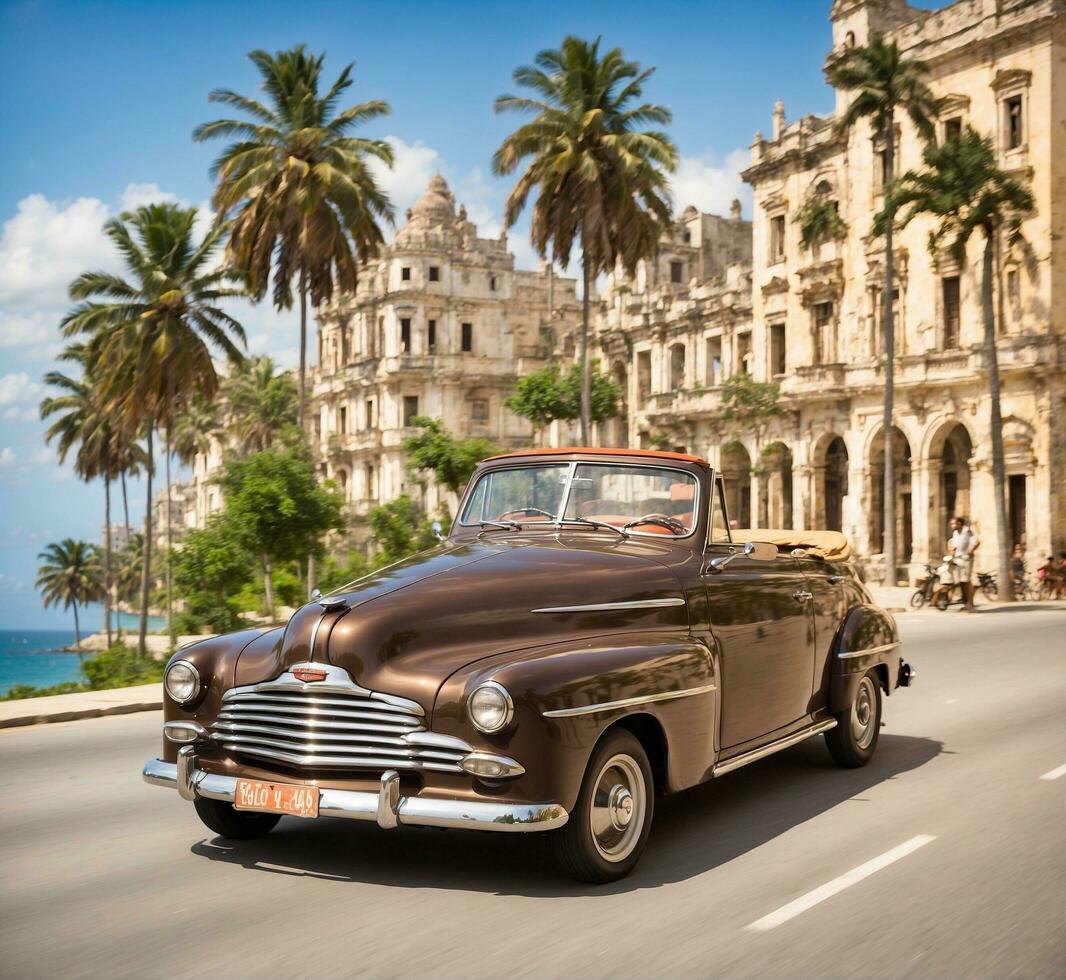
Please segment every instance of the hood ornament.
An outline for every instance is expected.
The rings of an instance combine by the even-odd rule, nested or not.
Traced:
[[[291,672],[294,677],[302,682],[307,683],[319,682],[325,680],[329,673],[324,669],[302,666],[292,668]]]

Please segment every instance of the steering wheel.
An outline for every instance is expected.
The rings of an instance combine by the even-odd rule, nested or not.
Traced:
[[[543,516],[553,520],[555,515],[541,509],[532,507],[514,509],[502,514],[498,515],[498,520],[506,520],[515,516],[529,517],[536,516]]]
[[[624,529],[628,529],[634,527],[644,524],[651,524],[663,527],[669,530],[674,534],[685,534],[689,530],[681,522],[664,514],[652,513],[633,520],[624,525]]]

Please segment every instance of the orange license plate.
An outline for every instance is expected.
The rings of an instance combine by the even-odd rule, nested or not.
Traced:
[[[244,779],[237,779],[234,802],[235,809],[250,810],[283,814],[306,818],[314,818],[318,817],[319,797],[319,788],[313,787]]]

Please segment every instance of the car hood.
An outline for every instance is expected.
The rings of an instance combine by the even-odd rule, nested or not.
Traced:
[[[345,668],[359,684],[371,690],[413,698],[429,710],[441,683],[457,670],[480,659],[542,643],[609,633],[688,628],[687,610],[683,602],[655,607],[549,612],[537,610],[656,599],[685,599],[678,576],[668,566],[677,560],[677,549],[643,541],[604,541],[591,534],[559,535],[538,540],[478,541],[447,544],[374,573],[321,600],[307,604],[294,614],[281,636],[248,645],[238,661],[235,683],[249,684],[276,676],[285,666],[310,660],[325,661]]]

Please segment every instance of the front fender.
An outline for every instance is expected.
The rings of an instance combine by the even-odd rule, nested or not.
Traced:
[[[635,715],[651,717],[646,730],[661,738],[661,758],[651,760],[661,766],[668,791],[675,791],[703,780],[713,764],[717,682],[715,662],[708,647],[687,635],[671,634],[608,635],[583,642],[580,646],[562,643],[524,650],[474,663],[450,676],[438,693],[433,713],[433,731],[466,739],[477,747],[509,756],[525,767],[526,772],[513,782],[513,793],[526,800],[555,800],[570,809],[575,805],[590,753],[607,726]],[[515,719],[506,731],[495,735],[480,734],[469,719],[466,707],[469,694],[487,679],[504,684],[514,701]]]
[[[886,695],[890,695],[898,684],[902,659],[900,653],[901,643],[894,619],[885,611],[871,604],[864,604],[852,608],[844,618],[833,643],[829,699],[830,712],[838,713],[850,707],[860,680],[870,669],[875,669]]]

